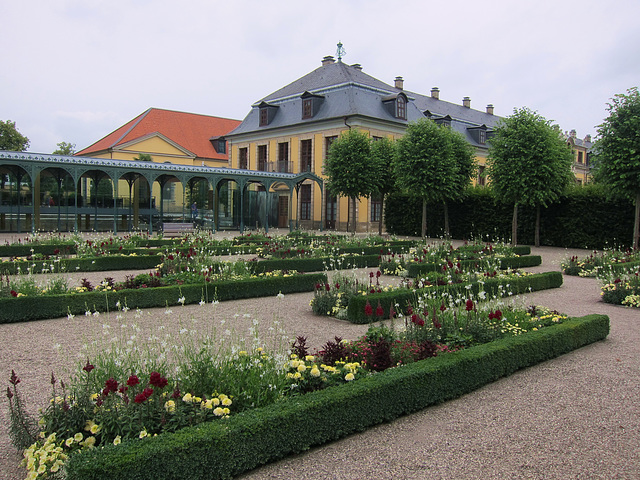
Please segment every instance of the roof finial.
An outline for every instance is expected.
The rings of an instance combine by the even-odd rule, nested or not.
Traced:
[[[346,55],[347,51],[343,48],[343,44],[339,41],[337,45],[338,48],[337,49],[336,55],[338,59],[338,62],[341,62],[342,56]]]

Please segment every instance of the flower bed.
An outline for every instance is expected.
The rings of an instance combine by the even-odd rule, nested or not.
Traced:
[[[175,432],[95,449],[85,449],[69,458],[66,477],[70,480],[138,478],[143,479],[205,478],[209,479],[230,478],[269,462],[345,436],[462,395],[516,371],[563,354],[607,337],[609,330],[608,316],[591,315],[566,321],[561,324],[396,368],[333,388],[326,389],[287,399],[265,407],[249,410],[220,421],[205,423]]]
[[[602,274],[623,271],[631,267],[637,267],[640,263],[640,251],[635,251],[631,249],[622,250],[608,249],[601,252],[595,251],[584,257],[572,256],[562,261],[561,265],[563,272],[567,275],[586,277],[596,277]]]

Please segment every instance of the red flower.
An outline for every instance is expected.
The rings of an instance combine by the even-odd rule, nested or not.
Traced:
[[[135,375],[131,375],[127,381],[127,385],[130,386],[134,386],[140,383],[139,378]]]
[[[502,312],[500,310],[496,310],[494,314],[494,318],[497,320],[500,320],[502,317]]]
[[[369,273],[370,278],[373,278],[374,277],[374,273],[372,272]]]
[[[446,310],[446,307],[444,303],[442,303],[440,307],[440,311],[443,312]]]
[[[473,310],[474,306],[472,300],[468,299],[466,302],[466,311],[470,311]]]
[[[18,294],[15,290],[11,290],[10,293],[13,297],[17,297],[18,295]]]
[[[327,283],[326,282],[325,287],[326,291],[330,291],[330,285]]]
[[[89,373],[95,368],[94,365],[90,364],[89,359],[87,359],[87,364],[82,369],[88,373]]]
[[[383,317],[384,315],[384,311],[382,306],[381,305],[380,301],[378,301],[378,304],[376,310],[376,316],[379,317]]]
[[[134,398],[134,402],[139,404],[142,403],[147,400],[147,398],[144,393],[138,393]]]
[[[150,378],[150,384],[161,389],[165,387],[168,383],[167,379],[163,377],[162,377],[160,373],[154,371],[154,372],[151,373]]]
[[[116,392],[118,389],[118,382],[112,377],[105,382],[105,390],[107,390],[107,394],[108,394],[110,390],[112,392]]]
[[[336,283],[335,286],[335,287],[337,291],[340,287],[339,283]]]
[[[16,374],[14,370],[12,370],[11,376],[9,381],[10,381],[11,384],[15,386],[16,385],[21,381],[19,377]]]
[[[378,270],[376,273],[376,277],[379,278],[381,275],[381,271]]]
[[[367,301],[365,307],[365,315],[368,316],[372,316],[373,314],[373,310],[371,305],[367,299]]]

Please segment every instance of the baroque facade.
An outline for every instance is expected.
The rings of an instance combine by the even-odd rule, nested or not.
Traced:
[[[475,149],[480,171],[476,182],[482,184],[485,180],[483,173],[487,152],[487,139],[500,117],[494,115],[492,104],[482,111],[472,109],[469,98],[465,97],[461,105],[441,100],[439,89],[435,87],[426,95],[405,90],[403,77],[396,77],[392,86],[365,73],[359,64],[349,65],[328,55],[323,59],[320,67],[254,103],[242,123],[225,137],[229,145],[231,167],[240,169],[298,173],[308,171],[324,178],[323,165],[332,142],[346,129],[357,128],[373,138],[380,137],[397,138],[403,135],[408,123],[426,117],[461,132]],[[286,190],[274,188],[271,194],[276,198],[278,226],[296,225],[303,228],[346,230],[348,199],[332,197],[312,182],[306,182],[298,189],[295,202],[289,207]],[[382,217],[379,199],[362,197],[349,217],[356,218],[358,231],[377,231]]]

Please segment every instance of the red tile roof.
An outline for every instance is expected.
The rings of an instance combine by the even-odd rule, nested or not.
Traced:
[[[227,154],[218,154],[209,140],[212,137],[222,136],[230,132],[242,122],[237,120],[154,108],[151,108],[100,140],[75,154],[81,156],[104,151],[156,132],[161,134],[201,158],[227,160]]]

